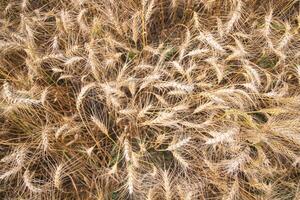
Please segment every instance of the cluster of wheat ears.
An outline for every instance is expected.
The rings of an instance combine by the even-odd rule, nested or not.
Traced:
[[[35,199],[160,200],[219,200],[296,200],[300,199],[300,10],[300,0],[0,0],[0,199]]]

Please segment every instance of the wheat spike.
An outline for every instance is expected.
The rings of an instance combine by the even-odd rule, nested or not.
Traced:
[[[84,59],[83,57],[78,56],[74,56],[69,58],[65,61],[65,65],[67,66],[70,66]]]
[[[48,132],[49,130],[44,129],[41,133],[42,147],[45,153],[49,148],[49,137]]]
[[[137,117],[140,118],[146,117],[145,116],[149,111],[150,109],[151,111],[152,105],[150,104],[146,106],[139,112]]]
[[[0,180],[2,180],[15,174],[21,170],[21,167],[15,167],[13,168],[9,170],[8,170],[2,174],[0,176]]]
[[[79,13],[77,17],[77,23],[78,23],[81,30],[85,33],[87,33],[89,30],[89,28],[86,23],[84,19],[84,15],[88,12],[87,11],[86,9],[82,9]]]
[[[129,165],[127,168],[128,177],[127,180],[129,194],[132,195],[134,191],[134,187],[133,182],[134,182],[133,169],[132,165]]]
[[[187,161],[182,157],[184,156],[181,156],[178,152],[174,151],[172,151],[172,153],[175,159],[179,162],[182,167],[183,165],[183,169],[184,167],[185,169],[189,167],[189,165]]]
[[[26,170],[23,175],[23,177],[24,183],[27,188],[34,193],[39,193],[43,191],[42,189],[37,187],[33,185],[31,181],[32,181],[30,176],[30,172],[27,170]]]
[[[141,90],[145,88],[150,84],[156,81],[157,80],[159,80],[160,76],[159,74],[155,73],[153,74],[148,76],[144,78],[142,83],[141,84],[139,88],[139,90]]]
[[[164,196],[166,200],[170,200],[172,199],[171,184],[169,176],[168,171],[163,170],[165,171],[162,172],[163,186],[164,192]]]
[[[23,97],[20,95],[14,92],[11,88],[11,87],[8,82],[5,82],[3,85],[3,96],[10,102],[14,104],[18,104],[31,105],[39,104],[42,102],[39,100],[37,100]]]
[[[151,16],[153,13],[153,9],[155,5],[154,2],[154,0],[151,0],[148,4],[145,14],[145,23],[149,22],[149,20]]]
[[[61,180],[62,176],[63,165],[61,164],[59,164],[56,168],[53,179],[54,185],[57,189],[60,189],[62,185],[62,184]]]
[[[197,49],[190,51],[187,55],[186,53],[186,57],[191,56],[189,57],[199,56],[203,55],[209,52],[209,50],[207,49]]]
[[[109,136],[109,132],[106,125],[102,122],[95,116],[92,116],[91,119],[94,124],[99,128],[101,132],[108,136]]]
[[[192,137],[188,137],[174,144],[170,145],[167,149],[169,151],[173,151],[178,149],[181,148],[181,147],[186,145],[190,142],[191,138]]]
[[[135,43],[136,45],[137,43],[140,32],[139,27],[139,17],[140,13],[138,12],[133,16],[133,20],[132,24],[133,22],[132,31],[132,36],[133,40]]]
[[[220,83],[224,77],[224,67],[220,64],[218,63],[216,58],[207,58],[209,59],[204,60],[208,63],[213,67],[216,72],[218,81],[218,83]]]
[[[223,133],[221,132],[211,132],[210,134],[214,136],[214,138],[208,139],[207,140],[205,143],[210,145],[215,144],[219,144],[226,143],[224,142],[230,143],[234,142],[234,135],[236,134],[236,130],[234,128],[233,130],[229,130]]]
[[[78,95],[76,102],[76,106],[77,110],[80,110],[80,108],[85,97],[89,91],[89,90],[93,89],[97,87],[97,84],[95,83],[90,83],[81,88],[81,90],[79,94]]]
[[[183,58],[187,48],[188,48],[191,38],[191,34],[189,30],[187,28],[186,33],[185,39],[184,41],[181,45],[180,48],[179,57],[179,61],[182,61]]]
[[[124,140],[124,155],[126,162],[130,162],[132,160],[131,158],[132,150],[131,152],[131,147],[127,138]]]
[[[232,30],[234,25],[237,23],[241,16],[242,10],[242,1],[240,0],[236,0],[237,4],[233,12],[232,13],[230,20],[227,22],[226,26],[225,31],[227,34]]]
[[[286,29],[285,33],[283,37],[279,43],[277,49],[280,50],[284,49],[288,44],[293,37],[293,36],[290,32],[291,28],[289,23],[285,23],[285,29]]]
[[[224,53],[225,51],[221,44],[215,39],[211,33],[206,33],[200,32],[198,37],[197,37],[200,41],[204,41],[205,42],[209,45],[214,49],[220,52],[220,53]]]
[[[227,200],[233,200],[237,198],[238,197],[239,185],[238,181],[236,180],[235,180],[231,187],[231,189],[228,195],[224,198],[222,199]]]
[[[153,86],[160,88],[170,88],[170,87],[175,89],[178,90],[179,90],[190,93],[191,92],[194,90],[194,85],[190,84],[179,83],[175,81],[167,81],[169,82],[159,83],[158,83]]]

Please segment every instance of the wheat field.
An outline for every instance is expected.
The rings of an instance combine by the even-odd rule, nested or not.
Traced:
[[[0,0],[0,199],[7,200],[190,200],[300,200],[300,0]]]

